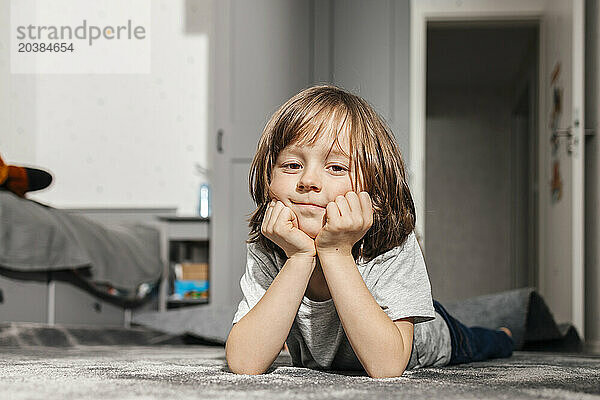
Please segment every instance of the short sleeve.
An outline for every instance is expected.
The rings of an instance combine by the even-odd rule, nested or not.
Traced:
[[[247,258],[246,269],[240,281],[240,285],[242,293],[242,299],[234,316],[232,324],[236,323],[246,315],[259,301],[265,293],[277,274],[278,270],[276,265],[271,258],[267,256],[260,246],[254,243],[249,243],[247,246]]]
[[[435,313],[431,291],[431,287],[422,253],[413,231],[407,238],[405,243],[372,260],[376,264],[372,266],[370,274],[374,280],[371,291],[374,298],[388,316],[393,320],[410,317],[414,317],[414,323],[426,322],[435,318]]]

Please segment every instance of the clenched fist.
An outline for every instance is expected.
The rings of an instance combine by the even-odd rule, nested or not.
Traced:
[[[315,241],[304,232],[299,229],[298,220],[296,214],[281,201],[272,200],[268,207],[262,222],[261,229],[262,234],[281,247],[289,258],[295,255],[309,256],[314,257],[316,254]]]
[[[371,198],[367,192],[361,192],[358,196],[355,191],[350,191],[344,196],[340,195],[336,197],[335,201],[328,203],[326,209],[325,222],[323,227],[315,239],[315,246],[319,255],[326,254],[351,255],[353,245],[363,237],[373,224],[373,211]]]

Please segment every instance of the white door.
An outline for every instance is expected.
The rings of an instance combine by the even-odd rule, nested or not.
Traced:
[[[417,230],[424,234],[425,218],[425,107],[426,25],[428,21],[477,20],[503,20],[536,19],[540,21],[539,149],[540,174],[539,191],[539,231],[540,235],[538,289],[547,302],[557,321],[573,323],[582,337],[584,333],[584,169],[584,114],[584,0],[466,0],[459,2],[452,0],[411,0],[411,95],[410,160],[411,182],[417,213]],[[551,121],[553,121],[559,135],[557,150],[553,152]],[[553,116],[555,90],[560,93],[560,111]],[[553,81],[552,76],[557,64],[560,71]],[[561,196],[553,199],[552,185]]]
[[[584,334],[584,145],[584,14],[584,0],[556,0],[548,3],[541,27],[542,49],[540,79],[540,130],[541,171],[545,171],[540,184],[540,198],[546,199],[545,217],[539,222],[542,245],[540,261],[539,289],[558,322],[573,322],[582,338]],[[560,135],[554,149],[550,139],[554,130]],[[555,101],[559,103],[560,111],[555,113]]]
[[[247,219],[254,206],[249,195],[248,172],[259,138],[268,119],[274,111],[290,97],[310,84],[312,68],[310,22],[310,2],[291,0],[217,0],[213,2],[214,12],[214,24],[211,54],[211,113],[210,132],[213,136],[211,152],[213,159],[211,238],[210,255],[210,304],[220,306],[237,305],[241,297],[239,282],[245,268],[246,252],[245,242],[249,231]]]

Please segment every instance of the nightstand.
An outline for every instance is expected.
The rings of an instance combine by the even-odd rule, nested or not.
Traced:
[[[161,238],[161,253],[164,257],[163,262],[164,268],[160,284],[159,299],[159,311],[163,312],[170,308],[181,307],[189,305],[208,304],[210,300],[210,272],[208,272],[208,296],[201,298],[185,298],[173,299],[171,291],[170,278],[173,274],[175,265],[184,263],[209,264],[210,218],[192,217],[160,216]]]

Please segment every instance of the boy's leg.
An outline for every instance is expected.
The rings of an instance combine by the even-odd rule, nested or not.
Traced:
[[[434,308],[445,320],[450,332],[452,347],[452,352],[450,364],[458,364],[484,360],[492,358],[499,358],[511,356],[514,344],[513,339],[504,332],[480,327],[474,327],[468,328],[450,315],[444,307],[434,299]]]

